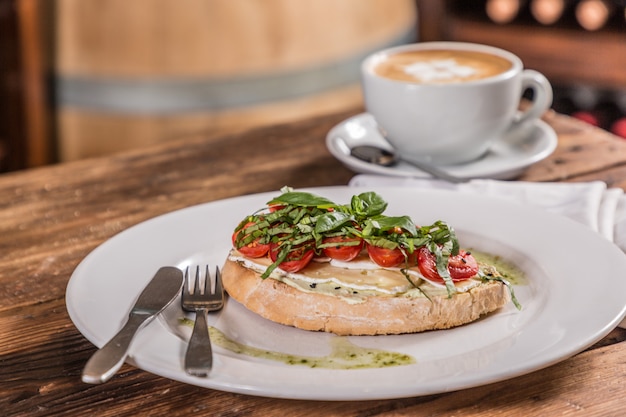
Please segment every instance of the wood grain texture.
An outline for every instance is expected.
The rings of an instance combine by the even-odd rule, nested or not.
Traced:
[[[625,414],[626,407],[621,398],[626,370],[624,358],[626,331],[618,329],[577,356],[545,369],[496,384],[439,395],[382,401],[344,402],[321,402],[280,400],[219,392],[185,385],[124,365],[118,375],[100,387],[81,383],[80,370],[95,349],[72,325],[65,307],[64,292],[72,271],[90,251],[117,233],[147,219],[187,206],[239,195],[275,190],[284,185],[300,187],[346,184],[353,175],[328,153],[323,142],[328,129],[357,110],[289,125],[275,126],[227,136],[199,135],[148,148],[99,159],[93,159],[0,175],[0,391],[0,410],[6,416],[163,416],[301,416],[316,415],[339,416],[413,416],[428,415],[485,416],[519,415],[534,416],[557,415],[605,416]],[[559,133],[559,147],[553,156],[529,169],[522,178],[533,181],[579,181],[602,180],[613,186],[626,187],[626,143],[611,135],[557,114],[547,114],[546,119]]]

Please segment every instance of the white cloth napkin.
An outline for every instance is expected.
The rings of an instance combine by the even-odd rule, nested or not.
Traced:
[[[452,184],[441,180],[414,178],[403,178],[361,174],[352,178],[349,185],[354,186],[404,186],[423,189],[446,189],[466,193],[472,193],[506,199],[542,208],[550,212],[566,216],[589,227],[617,245],[622,251],[626,252],[626,196],[621,189],[607,187],[605,183],[600,181],[579,183],[539,183],[512,181],[511,182],[485,179],[477,179],[461,184]],[[620,327],[626,328],[626,319],[620,323]]]

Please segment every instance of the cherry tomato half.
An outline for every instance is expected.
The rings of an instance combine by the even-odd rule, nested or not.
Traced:
[[[404,255],[399,248],[394,249],[390,249],[379,247],[369,244],[368,243],[367,248],[368,254],[371,260],[378,265],[384,267],[395,267],[401,264],[405,260]]]
[[[245,245],[238,247],[236,242],[240,233],[244,233],[244,238],[248,236],[245,232],[248,227],[255,224],[254,222],[249,222],[241,229],[233,233],[232,238],[233,247],[245,256],[251,258],[258,258],[266,255],[270,248],[270,244],[260,244],[260,238],[258,238]]]
[[[323,237],[322,244],[335,243],[339,245],[326,247],[323,250],[324,255],[333,259],[344,261],[350,261],[357,257],[363,248],[363,241],[360,237],[354,236],[352,237],[344,236]],[[347,242],[359,242],[355,245],[340,245],[340,243],[345,243]]]
[[[312,245],[307,245],[305,244],[300,246],[292,248],[283,262],[278,265],[279,268],[286,272],[293,273],[301,270],[308,265],[314,256],[315,253]],[[273,263],[276,261],[281,249],[281,245],[277,243],[270,243],[269,255]]]
[[[474,257],[469,253],[461,249],[458,255],[449,257],[448,270],[453,281],[460,281],[471,278],[477,274],[479,267]],[[422,275],[428,279],[437,282],[444,282],[437,270],[436,263],[436,257],[427,247],[423,247],[418,250],[418,267]]]

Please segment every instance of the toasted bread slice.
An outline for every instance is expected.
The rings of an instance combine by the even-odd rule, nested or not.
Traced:
[[[311,291],[303,291],[277,279],[271,278],[262,279],[259,273],[247,268],[238,262],[227,259],[222,270],[223,285],[231,297],[253,312],[271,321],[306,330],[331,332],[340,335],[378,335],[412,333],[438,329],[446,329],[472,322],[486,314],[495,311],[510,301],[510,293],[503,283],[496,281],[483,282],[464,292],[458,292],[450,297],[442,293],[427,297],[422,294],[417,296],[378,294],[361,295],[352,300],[345,296],[336,296],[328,293]]]

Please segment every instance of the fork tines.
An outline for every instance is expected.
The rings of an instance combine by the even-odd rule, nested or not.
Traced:
[[[220,270],[216,267],[212,285],[211,273],[210,275],[209,265],[204,266],[204,273],[202,273],[200,265],[195,265],[195,276],[190,284],[192,271],[190,270],[194,267],[187,267],[184,276],[185,281],[183,291],[183,309],[190,311],[200,308],[206,308],[210,311],[221,308],[223,303],[224,296],[224,292],[221,280]]]
[[[205,267],[204,276],[204,285],[201,286],[201,282],[200,265],[196,265],[194,284],[192,288],[189,288],[189,271],[190,267],[188,266],[185,271],[185,284],[190,294],[196,294],[196,291],[199,291],[199,294],[211,293],[211,286],[210,279],[209,266],[208,263]]]

